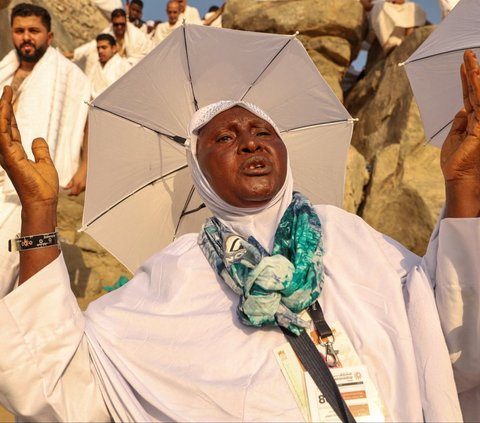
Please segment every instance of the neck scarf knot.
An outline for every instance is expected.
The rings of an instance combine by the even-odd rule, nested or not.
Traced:
[[[246,239],[234,233],[216,217],[208,218],[199,236],[199,245],[213,269],[230,288],[241,297],[237,310],[240,321],[244,324],[258,327],[270,325],[279,325],[298,335],[309,325],[298,316],[299,312],[310,306],[320,295],[324,280],[322,231],[320,220],[308,199],[298,192],[294,192],[292,201],[283,216],[276,231],[271,255],[251,236]]]

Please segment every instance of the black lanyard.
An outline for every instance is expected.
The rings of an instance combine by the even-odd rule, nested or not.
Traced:
[[[305,329],[300,336],[296,336],[283,327],[282,329],[285,336],[303,365],[314,381],[326,400],[343,423],[355,423],[355,419],[348,408],[330,371],[330,370]],[[325,346],[327,357],[333,353],[333,358],[337,359],[333,346],[334,338],[333,333],[324,318],[323,312],[318,301],[308,308],[308,311],[320,336],[321,344]]]
[[[335,337],[330,327],[326,321],[320,304],[317,301],[309,307],[307,311],[311,318],[318,333],[319,337],[319,344],[325,348],[325,353],[328,363],[335,367],[338,361],[337,352],[334,348]]]

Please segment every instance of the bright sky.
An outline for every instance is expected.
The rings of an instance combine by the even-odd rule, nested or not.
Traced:
[[[159,19],[164,21],[166,20],[165,7],[167,0],[144,0],[144,20],[148,20],[150,19],[155,20]],[[427,13],[428,20],[433,23],[438,23],[440,20],[440,12],[437,0],[415,0],[415,2],[421,5]],[[199,11],[202,17],[208,10],[211,5],[215,5],[220,6],[223,2],[223,0],[189,0],[189,5],[196,7]]]

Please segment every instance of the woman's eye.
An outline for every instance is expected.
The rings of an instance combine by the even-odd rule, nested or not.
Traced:
[[[217,142],[227,142],[231,140],[233,138],[229,135],[222,135],[217,138]]]
[[[269,136],[272,134],[268,131],[259,131],[257,134],[257,136]]]

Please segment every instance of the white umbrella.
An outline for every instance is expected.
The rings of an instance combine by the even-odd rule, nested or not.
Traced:
[[[128,73],[93,101],[89,116],[89,155],[87,188],[83,221],[85,230],[130,269],[135,269],[147,258],[171,242],[175,236],[188,232],[198,232],[208,213],[193,191],[183,143],[187,135],[187,126],[195,109],[223,99],[242,99],[256,104],[266,111],[277,124],[289,151],[296,187],[314,201],[340,205],[342,200],[346,160],[353,124],[350,116],[321,76],[300,42],[293,36],[247,32],[191,25],[185,25],[176,30]]]
[[[406,72],[410,82],[419,109],[427,140],[434,145],[441,146],[451,127],[453,117],[463,105],[461,82],[459,74],[460,66],[463,62],[463,54],[466,49],[474,49],[478,56],[480,49],[480,33],[479,29],[480,17],[480,0],[461,0],[424,42],[404,63]]]

